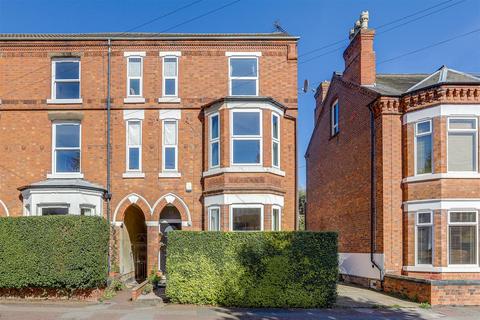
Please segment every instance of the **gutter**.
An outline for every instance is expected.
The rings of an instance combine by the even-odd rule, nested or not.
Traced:
[[[375,141],[376,137],[375,130],[375,121],[374,112],[372,108],[372,104],[369,104],[368,106],[370,113],[370,159],[371,163],[370,170],[370,181],[371,185],[370,192],[370,209],[371,213],[370,226],[370,260],[372,264],[372,268],[376,267],[379,271],[380,275],[380,280],[383,281],[383,277],[384,273],[382,269],[376,262],[374,258],[374,254],[376,250],[376,224],[377,220],[376,203],[376,194],[375,190],[376,180],[375,166],[376,154]]]

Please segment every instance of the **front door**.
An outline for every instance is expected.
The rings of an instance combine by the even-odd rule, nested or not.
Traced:
[[[167,249],[168,237],[168,233],[174,230],[180,230],[181,228],[181,223],[177,223],[161,222],[160,227],[161,236],[160,253],[160,270],[164,276],[166,273],[166,265]]]

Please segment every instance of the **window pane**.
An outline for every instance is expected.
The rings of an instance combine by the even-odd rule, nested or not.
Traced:
[[[81,208],[80,211],[80,215],[85,216],[92,216],[93,214],[92,215],[93,209],[91,208]]]
[[[432,226],[427,226],[423,227],[417,227],[417,264],[432,264]]]
[[[448,135],[448,171],[475,171],[476,163],[475,165],[476,160],[475,156],[476,148],[476,144],[475,133],[467,133],[469,132],[461,133],[454,133],[450,132]]]
[[[424,223],[432,223],[431,218],[431,213],[429,212],[426,212],[422,213],[418,213],[418,219],[417,223],[421,224]]]
[[[68,79],[79,79],[79,62],[55,62],[55,79],[63,80]]]
[[[176,154],[176,149],[172,147],[166,147],[165,150],[165,155],[164,164],[165,169],[170,170],[175,170],[176,168],[176,163],[175,159],[176,157],[175,152]]]
[[[278,118],[277,116],[273,116],[272,119],[272,134],[274,139],[279,139],[279,131],[278,122]]]
[[[426,122],[421,122],[417,124],[417,134],[427,133],[431,131],[430,124],[431,124],[430,121],[424,121]]]
[[[449,119],[449,128],[452,129],[475,129],[476,127],[476,123],[475,119]]]
[[[432,138],[431,133],[427,135],[417,137],[417,174],[432,173]]]
[[[233,135],[260,135],[260,112],[233,112]]]
[[[139,170],[140,168],[139,163],[140,165],[140,148],[136,147],[130,147],[129,150],[129,170]]]
[[[233,226],[233,230],[238,231],[248,231],[261,230],[261,208],[233,208],[232,211]]]
[[[476,222],[476,212],[450,212],[450,222],[456,223],[461,222]]]
[[[277,208],[273,208],[272,211],[272,230],[274,231],[278,231],[280,230],[279,221],[280,210]]]
[[[213,231],[218,231],[220,230],[219,221],[219,209],[211,209],[210,212],[210,230]]]
[[[176,122],[170,121],[165,121],[164,124],[164,144],[167,145],[176,145]]]
[[[256,84],[256,80],[243,80],[233,79],[231,82],[231,94],[234,95],[256,95],[257,93]]]
[[[175,58],[165,58],[164,61],[164,76],[167,77],[176,77],[177,75],[177,59]]]
[[[67,215],[68,213],[68,208],[66,207],[58,207],[56,208],[42,208],[42,215]]]
[[[241,59],[231,58],[230,60],[231,76],[236,77],[256,77],[257,75],[257,59],[253,58]]]
[[[256,164],[260,163],[260,140],[233,140],[233,162],[237,164]]]
[[[133,77],[141,77],[141,58],[129,58],[128,67],[128,76]]]
[[[55,94],[55,98],[58,99],[78,99],[80,96],[80,83],[78,82],[57,82],[55,85],[56,90]]]
[[[71,172],[80,172],[80,150],[56,150],[56,172],[60,173],[62,172],[66,173]]]
[[[476,238],[476,226],[449,226],[449,264],[476,264],[476,245],[477,247]]]
[[[272,148],[273,156],[273,166],[279,167],[279,146],[277,142],[273,142]]]
[[[219,143],[217,142],[213,142],[211,146],[211,165],[214,166],[218,166],[219,164]]]
[[[165,95],[170,95],[175,96],[176,94],[176,83],[175,79],[165,79]]]
[[[130,146],[134,145],[138,145],[137,146],[141,144],[141,125],[139,121],[129,121],[128,124],[128,143]]]
[[[219,136],[218,118],[218,115],[211,117],[211,138],[214,139],[218,138]]]
[[[80,126],[75,124],[64,124],[60,125],[56,125],[55,129],[56,129],[56,148],[62,147],[66,147],[75,148],[79,147],[80,140],[79,136],[80,130]]]
[[[129,82],[130,84],[129,95],[133,96],[136,95],[140,95],[140,79],[130,79]]]

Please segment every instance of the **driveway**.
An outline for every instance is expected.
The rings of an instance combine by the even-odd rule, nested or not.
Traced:
[[[0,304],[0,319],[36,320],[41,319],[60,319],[64,320],[83,319],[133,320],[164,319],[178,320],[203,319],[207,320],[238,319],[255,319],[270,320],[293,319],[327,319],[332,320],[355,319],[465,319],[479,320],[480,307],[445,307],[429,309],[423,309],[417,304],[391,297],[371,290],[343,285],[338,285],[339,296],[336,307],[329,309],[257,309],[227,308],[200,306],[165,304],[153,306],[143,303],[134,303],[127,301],[128,292],[123,292],[110,302],[95,304],[68,302],[13,302]]]

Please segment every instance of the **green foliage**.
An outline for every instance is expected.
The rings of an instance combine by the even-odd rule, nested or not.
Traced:
[[[153,285],[151,283],[147,283],[143,288],[142,293],[144,295],[151,293],[153,290]]]
[[[0,217],[0,288],[24,288],[28,287],[47,288],[79,289],[103,287],[106,283],[107,273],[107,260],[109,229],[108,224],[105,219],[98,217],[76,216],[39,216],[35,217]]]
[[[431,307],[431,306],[428,302],[424,302],[420,304],[419,307],[423,309],[430,309]]]
[[[113,289],[115,291],[120,291],[124,289],[125,288],[125,284],[123,282],[116,278],[113,278],[109,286],[109,288]]]
[[[336,300],[336,284],[338,273],[337,234],[332,232],[319,233],[310,232],[201,232],[175,231],[169,234],[167,262],[167,280],[166,296],[176,303],[202,304],[245,307],[287,307],[310,308],[331,306]]]
[[[147,279],[149,282],[150,283],[156,286],[161,279],[161,278],[157,273],[157,271],[153,270],[152,270],[149,275]]]

